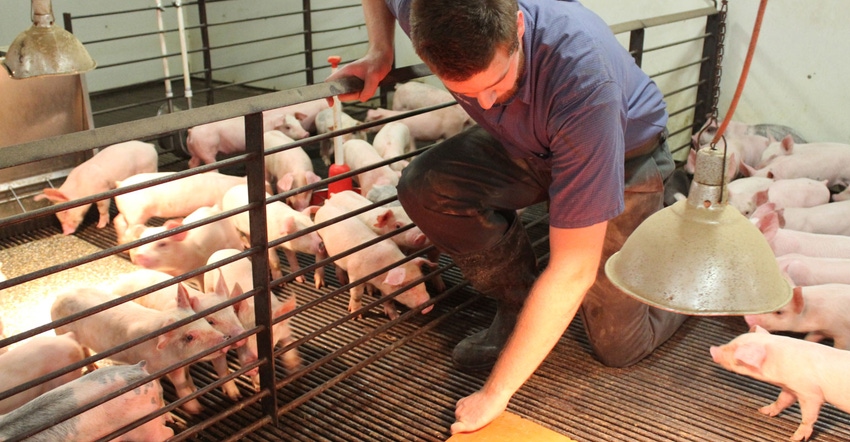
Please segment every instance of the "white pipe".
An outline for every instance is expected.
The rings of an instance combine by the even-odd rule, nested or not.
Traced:
[[[336,165],[344,165],[344,153],[342,144],[342,135],[334,136],[334,156]],[[339,130],[342,126],[341,121],[341,103],[338,96],[333,96],[333,110],[334,126],[335,130]]]
[[[168,112],[170,113],[174,112],[172,98],[174,97],[170,77],[170,73],[167,55],[167,49],[164,31],[164,26],[162,14],[163,8],[161,0],[156,0],[156,15],[159,34],[160,45],[162,57],[163,69],[165,80],[165,95],[167,100]]]
[[[342,145],[342,135],[334,137],[334,161],[337,166],[340,166],[344,164],[344,153]],[[333,108],[334,130],[340,130],[342,125],[341,120],[341,102],[336,94],[333,98]],[[333,62],[331,72],[334,73],[338,70],[338,65],[339,61]],[[333,58],[332,56],[329,61]]]
[[[177,0],[173,2],[177,11],[178,29],[181,51],[181,58],[183,71],[184,85],[184,91],[188,108],[192,109],[192,96],[191,81],[188,63],[188,57],[186,43],[185,26],[181,0]]]

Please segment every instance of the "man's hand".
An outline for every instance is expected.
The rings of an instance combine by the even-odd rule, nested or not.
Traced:
[[[456,420],[451,427],[451,434],[470,432],[475,431],[485,426],[498,417],[501,413],[505,411],[510,397],[504,399],[485,393],[484,390],[479,390],[471,395],[461,399],[458,401],[455,412]]]
[[[344,66],[328,77],[325,81],[335,80],[340,78],[353,76],[361,79],[365,82],[362,91],[346,94],[338,95],[341,102],[358,100],[364,102],[370,99],[374,96],[380,82],[389,73],[392,68],[392,56],[387,57],[377,54],[367,53],[364,57]],[[331,96],[328,99],[329,106],[333,106],[333,101]]]

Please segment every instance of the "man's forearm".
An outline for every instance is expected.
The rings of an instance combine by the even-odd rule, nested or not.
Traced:
[[[566,290],[555,288],[544,279],[539,279],[524,306],[512,335],[505,347],[487,382],[483,388],[488,394],[495,394],[507,401],[517,391],[534,372],[553,348],[575,315],[584,293],[572,293],[567,296]],[[560,301],[553,303],[549,300],[560,297]],[[567,297],[576,300],[572,302],[565,301]],[[545,278],[545,272],[540,276]]]
[[[387,6],[384,0],[362,0],[362,4],[369,43],[369,52],[375,54],[380,54],[383,56],[393,56],[395,28],[395,18]]]
[[[552,251],[549,264],[537,280],[523,307],[513,332],[482,390],[506,401],[515,393],[534,372],[558,341],[574,317],[587,291],[595,280],[607,222],[583,229],[581,234],[570,233],[566,235],[550,228],[550,244]]]

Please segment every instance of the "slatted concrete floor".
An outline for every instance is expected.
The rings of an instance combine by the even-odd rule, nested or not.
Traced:
[[[448,439],[455,401],[482,386],[487,373],[463,373],[452,368],[449,356],[454,344],[467,335],[486,327],[494,309],[493,303],[466,287],[440,300],[429,315],[415,315],[317,366],[316,362],[389,322],[377,307],[362,320],[347,321],[302,343],[299,349],[307,369],[277,391],[278,403],[289,410],[281,416],[278,426],[267,424],[251,428],[262,415],[258,404],[250,405],[200,431],[193,440],[308,441],[442,441]],[[512,400],[508,410],[578,441],[756,441],[787,440],[799,424],[799,409],[796,405],[773,419],[758,413],[757,409],[775,400],[779,389],[726,371],[710,361],[708,346],[722,344],[747,330],[741,318],[689,318],[675,336],[652,355],[631,368],[619,369],[603,368],[592,356],[579,319],[575,320],[546,361]],[[295,316],[291,321],[297,338],[313,332],[345,315],[347,296],[343,294]],[[850,417],[829,405],[822,410],[813,441],[850,441]],[[205,413],[190,417],[177,410],[178,430],[204,421],[232,407],[234,403],[215,390],[201,398]],[[290,284],[282,290],[297,295],[300,306],[327,295],[328,289],[316,290],[309,284]],[[76,236],[88,242],[98,243],[109,229],[97,230],[90,223]],[[200,387],[211,382],[209,365],[197,364],[192,371]],[[445,274],[449,287],[462,283],[456,268],[450,268]],[[532,238],[542,238],[546,229],[545,223],[528,228]],[[545,241],[536,245],[536,252],[545,259]],[[540,215],[539,209],[526,212],[525,221]],[[249,395],[248,383],[239,379],[240,388]],[[328,271],[330,287],[339,286]],[[166,384],[167,400],[175,399]],[[313,398],[305,401],[304,396],[321,391]],[[287,374],[279,371],[280,380]]]

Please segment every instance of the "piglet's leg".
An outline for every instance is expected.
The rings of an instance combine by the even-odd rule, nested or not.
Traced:
[[[294,273],[300,270],[300,266],[298,262],[296,253],[293,251],[287,249],[283,249],[284,253],[286,257],[290,267],[290,271]],[[303,274],[295,278],[295,280],[301,283],[305,283],[306,279]]]
[[[399,316],[398,312],[395,307],[393,301],[387,301],[383,303],[383,308],[385,313],[389,318],[390,320],[394,320],[398,318]]]
[[[326,285],[325,280],[325,266],[320,266],[315,269],[314,275],[314,283],[316,288],[318,289],[321,287]],[[328,257],[327,253],[320,252],[315,255],[315,261],[320,261]]]
[[[167,374],[167,376],[174,386],[176,394],[180,398],[185,397],[195,392],[196,388],[191,377],[188,372],[188,367],[182,367]],[[182,406],[185,411],[191,414],[200,414],[203,408],[197,399],[192,399],[192,400],[185,402]]]
[[[269,265],[272,279],[277,279],[282,278],[282,272],[280,268],[280,262],[275,248],[270,248],[268,251]]]
[[[99,220],[96,228],[101,228],[105,227],[108,223],[110,218],[109,211],[111,203],[111,199],[100,200],[96,203],[99,214]]]
[[[797,398],[793,393],[788,390],[783,389],[774,403],[759,409],[760,412],[769,416],[773,417],[777,415],[785,409],[792,405],[796,402]]]
[[[220,355],[212,360],[212,364],[216,373],[219,378],[225,377],[230,373],[227,364],[227,359],[226,355]],[[239,399],[241,395],[236,385],[235,380],[232,379],[221,385],[222,390],[226,396],[235,401]]]
[[[349,312],[353,312],[359,310],[362,306],[362,300],[364,287],[363,283],[356,286],[350,288],[350,297],[348,309]],[[362,315],[358,316],[362,318]]]
[[[813,426],[819,416],[819,412],[823,403],[823,398],[819,396],[800,396],[799,400],[802,420],[800,425],[794,434],[791,439],[796,441],[809,439],[813,431]]]

